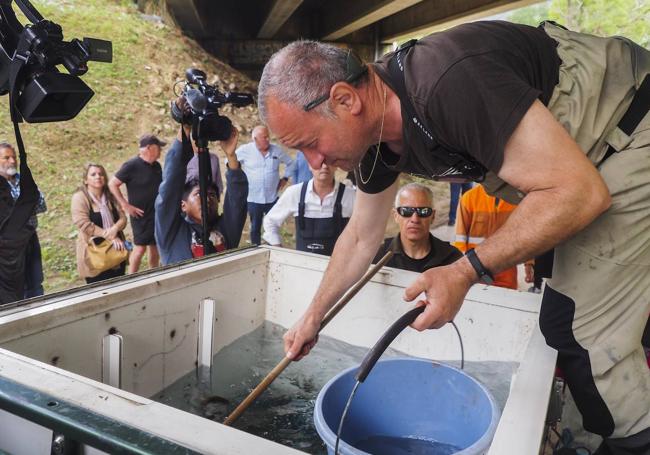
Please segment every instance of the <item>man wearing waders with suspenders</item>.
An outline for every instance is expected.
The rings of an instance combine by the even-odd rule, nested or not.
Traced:
[[[303,183],[301,189],[298,215],[295,219],[296,227],[296,249],[300,251],[306,251],[329,256],[332,252],[337,239],[350,218],[343,218],[341,202],[346,187],[342,183],[338,183],[338,191],[337,198],[334,205],[334,210],[332,218],[307,218],[305,215],[305,197],[307,188],[307,184]]]
[[[324,165],[318,169],[310,167],[313,177],[309,181],[294,185],[286,189],[269,213],[265,216],[263,224],[264,230],[263,239],[271,245],[281,245],[280,227],[286,218],[294,215],[296,236],[296,250],[330,256],[339,236],[347,224],[353,209],[355,190],[334,179],[335,167]]]
[[[558,360],[583,418],[584,428],[604,438],[597,454],[632,455],[650,453],[650,378],[641,341],[650,310],[650,136],[649,93],[650,52],[622,37],[605,38],[572,32],[549,22],[537,28],[500,21],[466,23],[421,39],[366,65],[347,50],[311,41],[291,43],[270,58],[260,80],[258,102],[260,115],[278,139],[288,147],[301,149],[313,166],[325,162],[356,171],[358,188],[353,216],[338,241],[320,285],[305,313],[283,337],[288,358],[296,360],[306,356],[314,345],[322,317],[366,270],[381,241],[401,171],[437,180],[472,180],[481,182],[490,194],[518,205],[505,224],[490,237],[453,264],[424,271],[405,290],[404,299],[426,305],[412,326],[419,330],[442,327],[456,316],[470,287],[480,281],[490,283],[494,274],[555,247],[553,274],[544,291],[539,324],[548,344],[558,350]]]

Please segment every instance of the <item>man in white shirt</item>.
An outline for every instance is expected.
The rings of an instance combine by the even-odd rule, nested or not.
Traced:
[[[294,161],[279,147],[270,143],[268,129],[264,126],[256,126],[252,131],[253,142],[240,146],[236,151],[237,158],[241,165],[248,179],[249,189],[247,201],[247,207],[250,218],[250,239],[252,244],[259,245],[261,240],[261,234],[262,220],[265,214],[269,212],[277,200],[279,191],[284,187],[293,171]],[[284,177],[280,179],[279,169],[280,163],[285,164]]]
[[[264,240],[272,245],[281,245],[280,227],[288,216],[294,216],[296,228],[296,249],[330,256],[338,237],[347,223],[352,213],[356,190],[335,181],[334,176],[336,168],[323,163],[320,168],[310,168],[314,177],[307,182],[294,185],[288,188],[268,214],[264,218]]]

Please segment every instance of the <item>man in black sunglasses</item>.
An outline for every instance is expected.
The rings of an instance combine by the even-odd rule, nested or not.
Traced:
[[[439,180],[481,181],[490,194],[518,205],[506,223],[490,237],[453,264],[424,271],[405,291],[405,300],[413,301],[424,291],[426,310],[411,324],[415,329],[438,328],[455,318],[470,287],[479,281],[491,283],[495,274],[555,247],[553,275],[545,287],[539,324],[548,344],[555,349],[587,429],[605,438],[599,454],[650,454],[650,375],[643,360],[642,334],[650,309],[650,119],[650,52],[623,38],[603,38],[571,32],[550,22],[537,28],[500,21],[466,23],[406,45],[366,66],[346,50],[310,41],[292,43],[274,55],[267,64],[259,84],[258,105],[263,120],[285,146],[301,149],[314,168],[325,162],[356,172],[358,188],[353,216],[338,241],[321,284],[304,316],[284,337],[288,358],[299,359],[310,351],[323,315],[368,267],[381,242],[401,171]]]
[[[435,267],[449,265],[462,257],[462,253],[452,245],[433,236],[429,231],[436,215],[433,206],[433,195],[430,189],[423,185],[416,183],[412,183],[402,186],[396,196],[394,218],[400,229],[398,234],[394,237],[386,239],[372,262],[378,262],[389,250],[393,251],[393,256],[386,265],[392,267],[420,273]]]

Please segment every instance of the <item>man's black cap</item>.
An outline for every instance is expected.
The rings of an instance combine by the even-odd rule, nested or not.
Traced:
[[[144,134],[146,135],[141,136],[139,140],[139,148],[143,148],[149,145],[157,145],[161,147],[164,147],[167,143],[159,139],[154,135],[148,134]]]

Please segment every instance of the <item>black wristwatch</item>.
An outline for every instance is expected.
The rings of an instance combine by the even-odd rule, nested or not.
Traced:
[[[492,273],[486,268],[483,265],[479,259],[474,249],[472,248],[467,251],[465,255],[474,269],[478,276],[480,281],[491,286],[494,282],[494,277]]]

